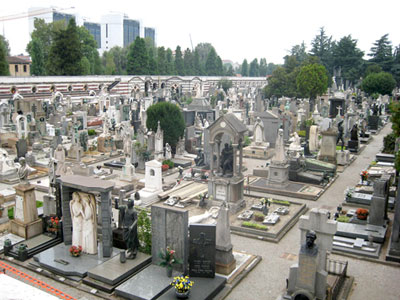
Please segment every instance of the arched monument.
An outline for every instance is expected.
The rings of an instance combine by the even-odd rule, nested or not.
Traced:
[[[243,198],[244,177],[242,173],[243,167],[243,150],[244,134],[247,130],[246,126],[233,114],[226,114],[217,119],[209,128],[210,143],[211,149],[210,174],[209,181],[209,193],[212,195],[215,202],[228,201],[231,211],[235,213],[245,206],[245,202]],[[227,143],[221,146],[224,134],[231,138],[231,146]]]

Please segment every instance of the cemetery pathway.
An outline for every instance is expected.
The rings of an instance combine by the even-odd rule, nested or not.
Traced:
[[[232,234],[232,242],[236,251],[242,251],[261,256],[262,260],[241,282],[237,287],[233,289],[226,299],[233,300],[261,299],[274,300],[285,291],[290,266],[298,262],[297,256],[300,246],[300,231],[297,223],[284,237],[279,243],[271,243]],[[355,277],[352,294],[349,299],[353,300],[376,299],[399,300],[400,286],[398,282],[400,275],[400,268],[339,255],[331,255],[330,258],[349,262],[348,275]],[[369,144],[352,164],[347,168],[317,201],[295,200],[307,204],[308,208],[322,208],[331,210],[332,216],[338,205],[342,203],[344,196],[344,191],[347,186],[354,186],[360,179],[360,172],[367,167],[369,163],[375,159],[375,154],[381,151],[384,136],[391,132],[391,124],[388,124]],[[274,198],[289,199],[286,197],[274,196]],[[261,161],[255,161],[254,164],[261,165]]]

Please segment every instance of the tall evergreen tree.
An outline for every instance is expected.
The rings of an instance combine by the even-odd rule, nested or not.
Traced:
[[[79,37],[77,26],[74,18],[71,18],[66,29],[65,30],[61,30],[55,34],[54,42],[51,45],[49,57],[47,61],[47,67],[49,75],[81,75],[83,72],[83,66],[81,62],[82,56],[83,58],[81,44]]]
[[[44,52],[42,44],[40,40],[36,38],[33,38],[30,42],[28,47],[29,49],[28,51],[31,57],[32,62],[31,65],[30,71],[31,75],[39,76],[47,74],[46,73]]]
[[[392,74],[396,81],[398,86],[399,86],[400,82],[400,45],[395,48],[395,49],[393,57],[393,65],[391,71]]]
[[[6,58],[7,54],[7,50],[6,45],[4,41],[4,38],[3,40],[1,35],[0,38],[0,76],[5,76],[9,75],[9,65]]]
[[[204,69],[202,64],[200,60],[200,56],[196,46],[196,48],[194,52],[194,75],[196,75],[200,76],[204,75]]]
[[[166,52],[164,47],[158,47],[157,51],[158,51],[157,59],[158,73],[161,75],[170,75],[168,74],[167,73],[167,67],[166,56]]]
[[[244,78],[245,77],[249,76],[248,64],[247,59],[244,59],[242,64],[241,67],[241,74]]]
[[[267,66],[268,68],[267,62],[265,58],[261,58],[260,60],[259,71],[259,76],[265,77],[267,74]]]
[[[3,42],[6,50],[6,56],[10,56],[10,49],[8,40],[4,37],[5,36],[0,35],[0,41]]]
[[[391,41],[388,40],[388,34],[384,34],[380,39],[375,41],[374,46],[369,50],[372,52],[367,55],[371,57],[370,62],[372,62],[376,63],[381,66],[382,70],[386,72],[390,72],[393,64],[392,48]]]
[[[313,39],[311,43],[312,47],[310,54],[319,58],[320,61],[325,67],[329,72],[332,72],[332,36],[328,37],[325,32],[324,27],[321,27],[320,30],[319,34]]]
[[[113,47],[109,50],[110,55],[112,55],[116,70],[116,74],[121,75],[126,75],[127,73],[127,58],[128,48],[126,47],[120,48],[122,47],[117,46]]]
[[[175,73],[175,68],[173,54],[171,49],[169,47],[166,51],[166,74],[169,75],[174,75]]]
[[[344,79],[349,81],[355,83],[359,80],[362,75],[364,62],[363,60],[364,52],[360,50],[357,46],[357,40],[353,39],[350,34],[341,38],[339,42],[334,44],[332,53],[333,57],[333,65],[336,69],[340,67],[342,72],[341,74]]]
[[[184,65],[181,48],[180,46],[177,46],[175,52],[175,70],[177,74],[177,75],[181,75],[181,76],[185,75],[184,69]]]
[[[138,36],[135,40],[129,47],[127,61],[127,73],[130,75],[147,75],[149,71],[149,60],[148,53],[144,39]]]
[[[219,68],[217,56],[216,52],[214,48],[211,48],[211,49],[208,55],[205,66],[206,74],[209,76],[213,76],[218,75],[219,71]]]
[[[183,57],[184,65],[185,75],[196,75],[194,71],[194,56],[193,54],[189,48],[187,48],[184,52],[184,59]]]
[[[258,77],[259,75],[259,66],[257,58],[255,58],[250,64],[249,72],[249,76],[252,77]]]
[[[156,59],[154,56],[156,55],[154,54],[155,48],[153,47],[149,48],[148,49],[148,55],[149,63],[148,74],[150,75],[154,75],[159,74],[158,72],[158,68]]]
[[[89,63],[89,74],[100,74],[102,73],[99,54],[97,48],[97,43],[94,38],[85,27],[81,26],[82,27],[78,27],[78,33],[81,45],[83,58],[84,57],[85,57]]]

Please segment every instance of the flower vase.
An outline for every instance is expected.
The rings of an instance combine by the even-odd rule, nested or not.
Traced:
[[[180,292],[176,290],[175,293],[176,293],[176,297],[179,299],[185,299],[189,298],[190,290],[189,290],[185,292]]]
[[[166,270],[167,277],[172,277],[172,271],[173,271],[172,267],[168,267],[167,265]]]

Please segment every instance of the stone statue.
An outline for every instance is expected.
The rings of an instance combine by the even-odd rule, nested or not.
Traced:
[[[127,258],[134,259],[137,254],[137,250],[139,246],[139,243],[137,231],[137,219],[138,221],[137,213],[134,208],[134,202],[131,198],[128,202],[127,206],[121,206],[119,209],[119,218],[121,223],[121,227],[123,231],[123,238],[126,243],[127,247]]]
[[[168,144],[170,143],[166,143],[165,148],[165,158],[166,160],[170,160],[172,157],[172,150],[170,145]]]
[[[28,179],[28,175],[34,172],[36,170],[32,168],[26,163],[26,161],[24,157],[22,157],[19,159],[20,167],[18,170],[18,176],[20,180],[20,183],[25,184],[29,184]]]
[[[56,164],[57,162],[57,167],[55,173],[56,176],[64,175],[65,173],[65,151],[62,145],[60,143],[57,147],[55,152],[54,153],[54,157]]]
[[[223,174],[224,175],[225,175],[229,172],[232,172],[233,170],[233,147],[228,145],[228,143],[225,143],[224,149],[221,152],[221,158],[220,167],[222,168]]]
[[[343,130],[344,132],[343,125],[343,120],[341,120],[338,124],[338,132],[336,144],[336,146],[339,142],[340,141],[342,142],[341,147],[341,151],[343,151],[344,145]]]
[[[358,141],[358,125],[356,124],[354,124],[351,130],[351,140],[356,141]]]
[[[204,128],[208,128],[210,125],[207,119],[203,119]]]
[[[81,200],[83,208],[83,212],[82,235],[82,252],[89,254],[97,254],[97,227],[96,206],[95,197],[91,194],[83,193],[79,193]]]
[[[196,166],[201,166],[205,165],[205,161],[204,154],[200,148],[198,151],[197,157],[195,158],[195,162]]]
[[[72,199],[70,202],[70,210],[72,222],[72,245],[75,246],[82,246],[82,237],[83,215],[83,207],[81,202],[81,198],[78,192],[74,192],[72,195]]]
[[[306,235],[306,240],[305,244],[301,246],[300,253],[301,254],[306,254],[310,256],[316,256],[318,253],[318,247],[315,243],[315,241],[317,237],[315,232],[313,231],[308,231]]]
[[[176,147],[176,155],[184,155],[185,151],[185,146],[184,142],[185,143],[183,138],[181,137],[180,136],[178,143]]]

